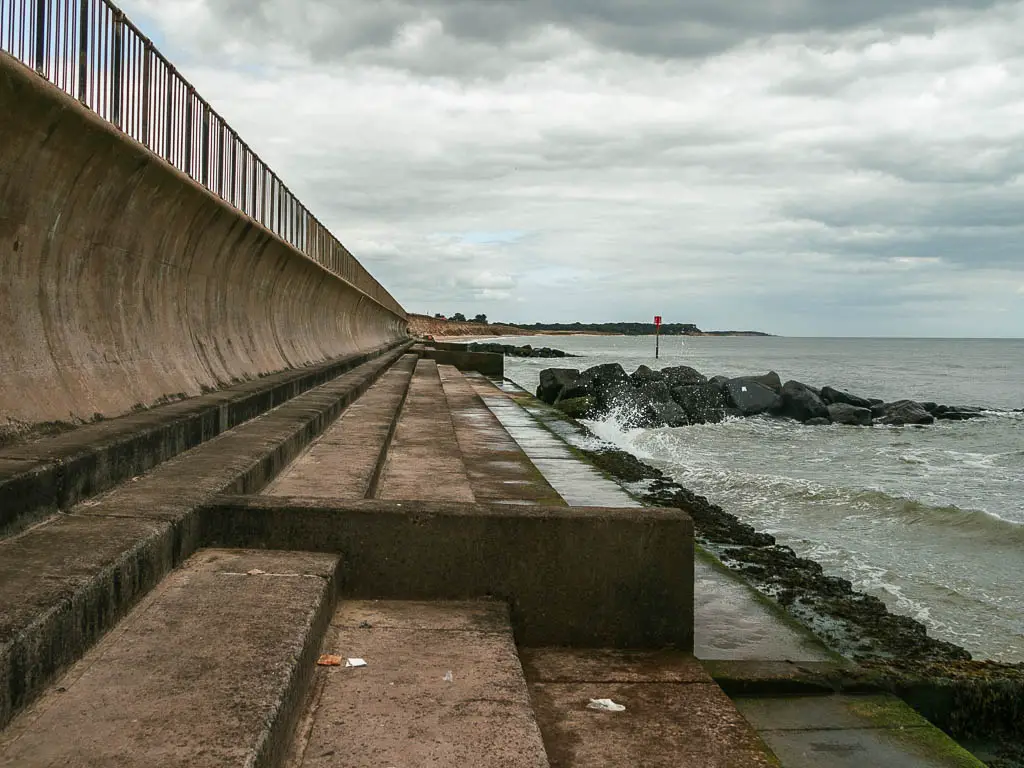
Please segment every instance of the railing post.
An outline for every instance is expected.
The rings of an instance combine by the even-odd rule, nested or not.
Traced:
[[[46,31],[47,33],[48,4],[49,0],[36,0],[36,25],[35,56],[35,69],[40,74],[45,75]]]
[[[204,100],[203,105],[203,111],[201,137],[201,180],[203,184],[209,188],[211,186],[209,175],[209,158],[210,118],[210,107]]]
[[[80,102],[85,103],[87,99],[88,69],[89,16],[89,0],[81,0],[79,18],[79,47],[78,98]]]
[[[152,149],[150,130],[151,92],[151,60],[152,56],[150,43],[145,40],[143,50],[142,99],[141,140],[144,145]],[[88,0],[83,0],[84,4]]]
[[[166,100],[165,123],[164,159],[171,161],[173,142],[173,102],[174,76],[172,71],[169,66],[165,66],[166,78]]]
[[[116,11],[113,16],[112,67],[110,102],[111,106],[111,122],[119,128],[123,127],[121,122],[123,91],[122,75],[123,43],[123,15],[120,11]]]
[[[193,108],[194,92],[190,85],[186,90],[184,146],[184,171],[189,177],[196,178],[192,171],[193,139]]]

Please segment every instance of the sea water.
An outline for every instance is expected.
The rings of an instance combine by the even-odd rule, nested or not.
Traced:
[[[533,391],[542,369],[554,366],[580,368],[617,361],[630,373],[643,363],[655,369],[684,363],[710,376],[778,372],[783,380],[795,379],[814,386],[830,385],[862,396],[981,406],[990,410],[985,419],[920,427],[807,427],[792,421],[761,417],[683,428],[627,429],[612,419],[587,424],[598,436],[660,468],[687,487],[823,565],[827,572],[850,579],[857,589],[883,599],[893,611],[920,619],[933,635],[962,645],[978,658],[1024,662],[1024,414],[1012,411],[1024,407],[1024,340],[844,339],[661,337],[659,361],[654,359],[654,337],[547,336],[504,338],[501,342],[557,347],[582,357],[575,359],[506,358],[506,376]]]

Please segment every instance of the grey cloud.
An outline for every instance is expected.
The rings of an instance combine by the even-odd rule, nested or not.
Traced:
[[[390,0],[329,2],[325,0],[208,0],[213,11],[228,33],[233,29],[280,40],[281,33],[292,35],[289,44],[325,61],[374,52],[381,62],[401,63],[401,58],[387,52],[390,42],[405,25],[435,19],[441,22],[450,43],[431,53],[454,64],[461,58],[457,46],[467,46],[476,57],[496,56],[498,51],[552,26],[575,30],[597,45],[638,55],[685,59],[706,56],[763,35],[845,31],[859,26],[884,24],[895,29],[926,31],[933,22],[917,14],[938,9],[980,10],[1000,4],[997,0],[904,0],[896,5],[888,0],[762,0],[758,1],[686,0],[671,3],[660,0]],[[416,63],[408,59],[403,63],[441,71],[443,62],[424,58]],[[463,61],[466,66],[487,68],[488,61]]]

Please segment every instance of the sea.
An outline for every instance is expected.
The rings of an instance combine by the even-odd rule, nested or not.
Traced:
[[[618,362],[630,373],[641,365],[657,368],[687,364],[708,376],[760,374],[774,369],[780,376],[819,387],[829,385],[863,396],[979,406],[988,410],[986,418],[963,422],[941,422],[929,427],[808,427],[792,421],[760,417],[678,428],[629,429],[613,418],[586,423],[599,438],[635,455],[801,554],[817,560],[828,573],[850,579],[858,590],[880,597],[892,610],[924,622],[931,634],[963,646],[977,658],[1024,663],[1024,414],[1013,410],[1024,408],[1024,340],[797,338],[763,337],[661,337],[659,359],[655,359],[655,337],[614,336],[535,336],[501,338],[502,343],[557,347],[580,357],[573,359],[506,358],[506,377],[534,392],[542,369],[554,366],[584,369],[601,363]]]

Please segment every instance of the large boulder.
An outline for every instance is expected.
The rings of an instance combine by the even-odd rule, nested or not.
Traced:
[[[660,371],[662,376],[670,388],[706,384],[709,379],[698,371],[688,366],[675,366],[665,368]]]
[[[719,388],[710,384],[676,387],[671,390],[672,399],[685,410],[690,423],[694,424],[711,423],[719,423],[724,419],[725,413],[724,409],[725,399]]]
[[[613,385],[602,393],[601,397],[597,398],[599,406],[602,412],[612,414],[624,426],[646,428],[661,425],[658,413],[655,407],[657,404],[627,382]]]
[[[829,418],[821,417],[811,419],[806,422],[804,422],[805,426],[828,426],[832,424],[831,420]]]
[[[741,382],[741,384],[754,383],[767,388],[777,393],[781,393],[782,387],[782,382],[780,377],[775,371],[771,371],[765,375],[735,377],[728,380],[730,382]]]
[[[607,363],[584,370],[571,387],[566,387],[561,396],[565,398],[572,398],[593,395],[603,404],[607,400],[607,393],[614,387],[625,384],[629,384],[629,377],[619,363]]]
[[[659,380],[649,380],[633,387],[648,399],[654,402],[670,402],[672,399],[669,387],[666,382]]]
[[[816,392],[803,383],[792,380],[786,382],[781,391],[781,402],[776,411],[778,415],[789,417],[801,422],[805,422],[817,418],[825,418],[829,416],[828,408]]]
[[[952,406],[940,405],[931,411],[937,420],[962,421],[985,417],[984,409],[970,406]]]
[[[640,387],[649,382],[654,381],[661,381],[663,377],[660,371],[655,371],[645,365],[640,365],[633,374],[630,374],[629,378],[633,386]]]
[[[573,385],[581,377],[578,369],[549,368],[541,371],[539,385],[537,389],[537,397],[546,403],[553,404],[558,400],[564,389]]]
[[[596,405],[594,397],[578,397],[580,398],[562,399],[558,401],[556,407],[564,413],[569,416],[576,419],[592,417],[596,415]]]
[[[847,403],[837,402],[828,406],[828,416],[833,423],[846,425],[863,426],[869,426],[873,423],[872,412],[870,408],[859,407]]]
[[[687,413],[682,407],[672,400],[665,402],[659,402],[653,403],[653,416],[662,424],[669,427],[678,427],[690,425],[690,420]]]
[[[857,396],[841,390],[826,386],[821,389],[821,398],[825,404],[829,405],[834,404],[845,404],[856,407],[870,409],[873,404],[868,399]]]
[[[934,423],[935,417],[931,414],[918,402],[907,400],[902,400],[885,405],[885,415],[879,420],[881,424],[892,425],[922,425]]]
[[[751,416],[778,410],[782,397],[774,390],[749,378],[745,377],[729,380],[725,386],[725,395],[728,404],[732,405],[741,416]]]

